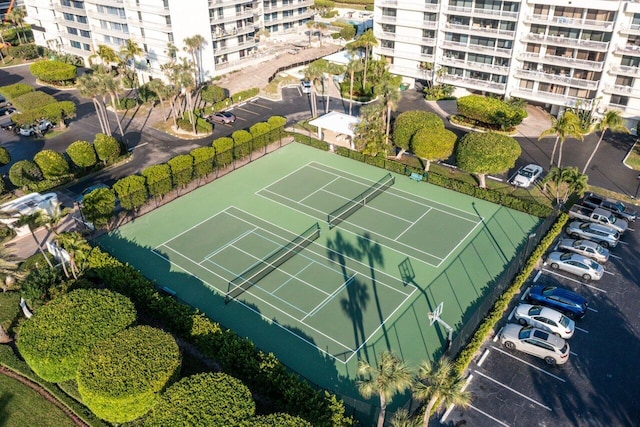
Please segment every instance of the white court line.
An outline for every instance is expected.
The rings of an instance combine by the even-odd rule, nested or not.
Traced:
[[[414,221],[401,233],[394,239],[393,240],[393,241],[397,241],[399,238],[416,225],[416,223],[422,219],[427,213],[431,211],[431,208],[430,208],[422,214],[419,218]]]
[[[253,233],[254,232],[259,229],[256,226],[253,230],[248,230],[217,249],[204,257],[204,258],[199,264],[208,260],[219,253],[231,246],[236,242],[240,240],[249,234]],[[163,246],[167,246],[166,244]]]
[[[454,216],[460,216],[432,205],[435,204],[469,215],[473,219],[465,218],[461,216],[459,217],[472,222],[476,222],[477,215],[466,211],[462,209],[419,196],[414,194],[394,187],[392,192],[388,193],[400,198],[404,198],[409,201],[418,204],[448,213]],[[344,177],[346,179],[350,179],[346,177],[345,174],[360,179],[364,179],[362,177],[328,166],[318,162],[313,161],[308,164],[311,167],[325,172]],[[335,172],[331,172],[313,165],[320,165],[325,168],[333,170]],[[351,179],[354,182],[362,184],[362,183],[355,179]],[[416,198],[426,202],[424,203],[416,201]],[[364,178],[368,181],[374,183],[375,181]],[[399,194],[405,194],[411,197],[402,196]]]
[[[384,215],[386,215],[399,221],[406,222],[410,224],[413,222],[403,217],[398,216],[389,212],[372,206],[368,203],[365,204],[363,204],[363,207],[367,207],[371,210],[378,212]],[[324,192],[331,195],[347,201],[352,201],[353,198],[345,196],[323,189]],[[308,205],[301,203],[304,206],[308,206]],[[282,194],[281,197],[285,197]]]
[[[280,182],[286,179],[304,169],[310,167],[312,162],[308,162],[307,164],[303,165],[287,174],[269,184],[261,189],[256,191],[255,194],[256,194],[263,190],[263,189],[267,189],[275,184]],[[330,172],[322,171],[328,174],[332,174]]]
[[[160,246],[164,246],[169,242],[186,233],[217,216],[223,213],[225,213],[228,208],[225,209],[214,214],[203,220],[175,235],[154,248],[154,249],[160,247]]]
[[[480,371],[474,370],[474,372],[483,377],[496,384],[501,386],[506,389],[520,396],[541,407],[548,410],[548,411],[552,412],[552,408],[549,407],[522,393],[505,384],[498,381],[489,376],[484,374]]]
[[[304,204],[303,201],[321,191],[325,191],[325,187],[333,183],[339,179],[341,178],[337,177],[332,180],[306,196],[297,202],[303,204]]]
[[[585,286],[603,293],[607,293],[607,291],[605,290],[575,279],[556,272],[554,270],[550,270],[545,268],[543,268],[544,271],[566,279]]]
[[[337,288],[315,307],[302,318],[301,321],[302,323],[308,317],[312,317],[332,300],[334,299],[336,295],[344,289],[351,283],[352,283],[355,277],[358,273],[356,272],[345,281],[342,285]]]
[[[281,288],[288,284],[296,278],[297,279],[299,274],[300,274],[309,268],[314,263],[309,263],[306,265],[292,276],[290,279],[286,280],[279,286],[271,292],[269,292],[273,295],[278,292]]]
[[[562,382],[566,382],[566,380],[549,372],[534,365],[509,353],[496,346],[492,346],[492,348],[506,355],[527,365],[537,370]]]
[[[468,407],[478,412],[492,420],[497,423],[505,427],[510,427],[509,425],[501,421],[485,412],[481,410],[470,404],[468,404]]]

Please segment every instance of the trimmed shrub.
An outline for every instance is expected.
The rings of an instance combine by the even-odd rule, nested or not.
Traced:
[[[193,174],[195,178],[202,178],[207,176],[213,171],[214,167],[214,161],[216,153],[214,147],[199,147],[192,150],[190,154],[193,158]]]
[[[124,97],[126,98],[121,98],[119,99],[119,103],[117,105],[118,110],[126,110],[131,109],[136,107],[138,103],[138,101],[134,98]]]
[[[34,161],[38,166],[46,179],[57,179],[65,176],[69,174],[69,165],[65,157],[60,153],[50,150],[42,150],[34,155]]]
[[[502,130],[508,130],[520,124],[527,114],[526,110],[497,99],[478,95],[468,95],[457,100],[457,108],[459,114],[472,121],[473,124],[480,124],[490,128]]]
[[[113,186],[121,205],[123,209],[133,211],[141,207],[148,199],[144,177],[137,175],[131,175],[118,180]]]
[[[233,132],[231,136],[234,142],[233,151],[233,158],[237,160],[237,159],[241,159],[251,154],[252,150],[252,140],[253,138],[251,134],[245,130],[239,130],[234,132]]]
[[[429,128],[425,127],[416,131],[412,137],[411,142],[411,149],[416,156],[426,161],[425,170],[428,170],[431,161],[444,160],[450,157],[453,152],[457,138],[456,134],[451,131],[444,128]]]
[[[136,310],[129,298],[108,290],[93,290],[79,289],[58,297],[36,311],[31,319],[24,322],[20,329],[17,344],[21,354],[34,372],[46,381],[61,382],[75,378],[78,364],[93,344],[133,324],[136,320]]]
[[[21,44],[23,45],[14,46],[9,49],[9,56],[11,56],[28,60],[34,59],[42,56],[43,51],[44,53],[44,48],[37,46],[33,44]]]
[[[280,116],[272,116],[268,118],[267,122],[271,127],[273,129],[282,128],[286,125],[287,121],[288,120],[284,117]]]
[[[34,63],[30,65],[30,73],[44,82],[61,83],[74,80],[76,77],[76,66],[55,60],[42,60]]]
[[[99,159],[103,164],[107,165],[114,162],[121,154],[121,145],[113,136],[109,136],[104,134],[96,134],[94,141],[94,148]]]
[[[15,187],[22,188],[35,184],[43,179],[43,175],[41,170],[34,162],[27,160],[20,160],[12,165],[9,171],[9,180]]]
[[[105,227],[114,216],[116,198],[113,189],[99,188],[84,196],[82,203],[82,212],[87,221],[91,222],[96,228],[100,228]]]
[[[457,163],[460,168],[468,172],[476,174],[501,173],[513,167],[521,152],[520,146],[514,138],[501,134],[493,132],[482,133],[476,132],[469,132],[459,142],[456,152]]]
[[[268,123],[262,122],[258,122],[250,127],[249,131],[253,139],[252,142],[252,146],[253,150],[264,147],[270,142],[268,135],[272,128]]]
[[[240,424],[243,427],[271,427],[275,426],[282,427],[312,427],[312,424],[301,418],[283,413],[275,413],[277,414],[272,414],[254,417],[250,420],[245,421]]]
[[[146,180],[146,184],[149,195],[154,198],[162,197],[170,192],[173,187],[172,183],[170,166],[166,164],[162,164],[158,165],[153,165],[142,170],[141,174]]]
[[[417,131],[421,129],[444,129],[444,124],[441,118],[436,114],[425,111],[409,111],[401,113],[395,120],[392,137],[394,144],[399,148],[403,150],[408,150],[410,146],[412,138]]]
[[[35,90],[32,86],[22,83],[16,83],[14,84],[0,87],[0,94],[4,95],[8,100],[12,101],[20,96]]]
[[[225,167],[230,164],[233,160],[233,153],[234,139],[227,137],[221,137],[213,141],[212,145],[215,150],[216,154],[215,163],[217,167]]]
[[[0,147],[0,166],[8,165],[11,161],[11,156],[9,150],[4,147]]]
[[[240,380],[223,373],[203,373],[184,378],[175,384],[168,388],[146,419],[144,425],[148,427],[158,427],[183,425],[206,426],[237,426],[241,422],[252,418],[255,412],[255,404],[250,391]]]
[[[226,94],[226,90],[218,86],[214,85],[208,85],[202,89],[201,93],[201,97],[204,102],[211,104],[215,104],[219,102],[224,100],[227,96]]]
[[[170,334],[149,326],[136,326],[119,332],[98,342],[84,356],[78,367],[77,376],[78,390],[84,403],[100,418],[113,423],[122,423],[136,419],[148,412],[156,403],[159,394],[173,378],[177,377],[181,364],[180,350],[175,340]]]
[[[34,91],[22,95],[12,100],[13,103],[16,108],[24,112],[42,107],[56,102],[54,97],[41,91]]]
[[[66,152],[73,164],[80,169],[84,169],[95,166],[97,162],[97,157],[93,145],[86,141],[75,141],[67,147]]]
[[[192,180],[193,174],[193,157],[185,154],[176,156],[166,162],[170,168],[172,178],[174,186],[179,187],[184,187]]]

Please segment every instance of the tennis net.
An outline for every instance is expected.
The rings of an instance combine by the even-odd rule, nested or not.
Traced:
[[[228,292],[225,296],[225,303],[236,298],[276,269],[285,262],[305,248],[320,236],[320,225],[316,223],[287,244],[271,253],[264,258],[260,260],[229,282]]]
[[[327,221],[330,229],[339,224],[358,210],[364,206],[395,183],[395,178],[389,173],[363,192],[329,214]]]

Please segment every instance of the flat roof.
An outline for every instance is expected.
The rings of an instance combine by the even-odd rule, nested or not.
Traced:
[[[335,111],[330,111],[330,112],[309,122],[312,125],[322,129],[326,129],[340,134],[344,134],[353,137],[354,135],[353,128],[360,122],[359,118]]]

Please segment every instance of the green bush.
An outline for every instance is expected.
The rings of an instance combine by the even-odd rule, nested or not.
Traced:
[[[512,105],[499,99],[477,95],[469,95],[458,99],[457,104],[458,113],[468,119],[474,124],[480,124],[491,129],[508,130],[520,124],[526,116],[526,109],[520,107],[516,104]]]
[[[27,160],[19,160],[10,167],[9,174],[9,180],[15,187],[20,188],[27,187],[36,183],[43,179],[43,175],[41,170],[34,162]]]
[[[253,138],[251,134],[244,130],[239,130],[233,132],[231,136],[234,142],[233,149],[233,155],[234,159],[238,160],[250,155],[252,151],[252,142]]]
[[[254,151],[260,148],[264,147],[270,143],[269,133],[271,132],[272,128],[268,123],[262,122],[258,122],[250,127],[249,131],[252,137],[252,147]]]
[[[171,380],[176,378],[179,373],[181,362],[180,350],[174,338],[164,331],[148,326],[136,326],[113,334],[95,343],[89,352],[85,353],[78,367],[77,374],[78,390],[84,403],[100,418],[113,423],[121,423],[131,421],[145,414],[156,404],[159,394]]]
[[[207,85],[202,89],[201,93],[201,97],[204,102],[211,104],[216,104],[222,101],[227,97],[226,90],[221,87],[214,85]]]
[[[282,413],[277,413],[275,414],[263,415],[252,418],[241,423],[240,426],[245,427],[271,427],[275,426],[282,427],[312,427],[312,424],[301,418]]]
[[[237,426],[240,422],[252,418],[255,412],[255,403],[249,389],[239,380],[223,373],[203,373],[184,378],[167,389],[167,390],[145,420],[145,427],[158,427],[183,425],[206,426]]]
[[[444,129],[444,124],[441,118],[437,115],[426,111],[415,110],[401,113],[395,120],[393,128],[392,140],[397,147],[403,150],[408,150],[412,139],[415,133],[421,129]]]
[[[233,104],[233,102],[231,98],[227,98],[223,100],[218,102],[217,102],[212,105],[211,109],[213,112],[220,111],[226,109]]]
[[[98,157],[98,159],[106,165],[113,163],[121,154],[121,145],[113,136],[109,136],[104,134],[96,134],[94,141],[94,148]]]
[[[123,209],[133,211],[138,209],[147,201],[148,197],[144,177],[137,175],[132,175],[120,179],[114,183],[113,188],[115,191]]]
[[[120,98],[118,103],[117,106],[118,110],[128,110],[136,107],[138,103],[138,102],[135,98],[123,97],[125,98]]]
[[[54,97],[41,91],[32,91],[19,96],[12,100],[13,103],[16,108],[24,112],[34,109],[42,107],[49,104],[55,103],[56,101]]]
[[[66,381],[75,377],[78,364],[84,355],[93,344],[133,324],[136,319],[136,311],[132,303],[127,297],[108,290],[86,290],[82,289],[73,291],[58,297],[36,311],[31,319],[24,322],[19,331],[17,343],[21,354],[34,372],[47,381],[54,382]]]
[[[56,179],[61,178],[69,174],[69,165],[64,155],[60,153],[50,150],[42,150],[34,155],[34,161],[38,166],[46,179]]]
[[[8,149],[4,147],[0,147],[0,166],[8,165],[11,161],[11,157],[10,153]]]
[[[150,86],[148,82],[138,88],[138,96],[141,102],[146,103],[150,103],[159,100],[157,93]]]
[[[330,147],[329,143],[306,135],[300,134],[295,134],[295,141],[300,143],[314,147],[320,149],[324,151],[329,151]],[[336,147],[339,151],[341,148],[347,149],[343,147]]]
[[[146,185],[149,195],[154,198],[161,198],[172,190],[173,187],[170,166],[166,164],[161,164],[159,165],[152,165],[142,170],[141,175],[146,179]]]
[[[12,101],[20,96],[35,90],[32,86],[22,83],[16,83],[14,84],[0,87],[0,94],[4,95],[8,100]]]
[[[101,188],[93,191],[85,196],[84,197],[82,203],[82,212],[86,220],[92,223],[97,228],[105,227],[114,216],[116,198],[113,189]]]
[[[76,106],[74,102],[70,101],[61,101],[59,102],[54,102],[43,106],[19,113],[15,113],[12,117],[13,121],[20,125],[31,124],[43,118],[47,119],[53,123],[63,123],[63,119],[74,117],[76,112]]]
[[[258,95],[259,91],[259,88],[252,88],[236,93],[231,96],[233,103],[237,103],[241,102],[246,101]]]
[[[44,82],[61,83],[68,81],[73,81],[76,77],[76,66],[55,60],[42,60],[34,63],[30,65],[30,73]]]
[[[193,158],[193,168],[194,166],[193,174],[195,178],[202,178],[208,176],[214,169],[215,163],[214,165],[215,157],[216,153],[214,147],[199,147],[192,150],[190,154]]]
[[[213,141],[212,145],[216,152],[215,163],[216,167],[225,167],[230,164],[233,160],[233,153],[234,139],[227,137],[221,137]]]
[[[193,175],[193,157],[187,154],[175,156],[166,162],[170,168],[172,180],[175,187],[184,187],[191,182]]]
[[[479,175],[491,173],[502,173],[513,167],[517,159],[521,153],[521,148],[517,141],[512,137],[494,132],[488,132],[484,133],[476,132],[469,132],[461,138],[456,148],[456,160],[457,164],[462,170]]]
[[[75,141],[67,147],[66,152],[69,157],[75,166],[81,169],[89,168],[95,166],[97,162],[97,157],[93,145],[86,141]]]
[[[42,47],[37,46],[33,44],[21,44],[23,45],[15,46],[9,48],[9,55],[14,57],[29,60],[41,57],[44,50]]]

